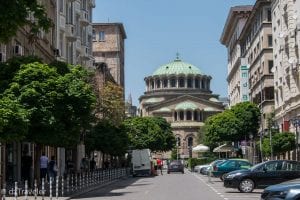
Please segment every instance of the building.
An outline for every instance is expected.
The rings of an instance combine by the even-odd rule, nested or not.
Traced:
[[[136,117],[137,113],[137,107],[132,104],[132,100],[131,93],[128,97],[128,98],[125,102],[125,116],[128,117]]]
[[[221,43],[226,46],[228,54],[227,73],[228,90],[229,104],[231,106],[244,101],[249,101],[248,76],[244,76],[245,73],[248,74],[249,67],[245,59],[241,57],[241,52],[240,45],[238,40],[245,24],[252,10],[252,6],[245,5],[247,6],[236,6],[231,8],[228,15],[220,40]]]
[[[200,69],[193,65],[182,61],[177,57],[174,61],[159,67],[152,75],[145,77],[146,89],[143,95],[139,97],[140,105],[140,116],[157,116],[164,117],[171,125],[174,134],[177,140],[178,152],[181,158],[186,158],[197,155],[192,153],[192,147],[197,145],[196,139],[200,128],[204,125],[204,121],[210,116],[223,111],[224,108],[222,103],[218,99],[218,95],[212,93],[210,86],[211,76],[206,75],[201,72]],[[162,158],[166,158],[170,156],[169,154],[165,154]]]
[[[299,115],[300,111],[300,90],[299,86],[300,60],[300,7],[300,1],[282,0],[272,0],[272,23],[273,39],[274,77],[275,105],[275,118],[281,130],[295,132],[300,125],[299,121],[300,117]],[[293,159],[299,159],[300,155],[298,150],[296,158],[294,153],[293,155]],[[297,132],[296,136],[297,142],[299,137],[299,136]]]
[[[125,48],[124,42],[126,38],[126,35],[124,27],[122,23],[93,23],[93,33],[92,37],[93,45],[93,55],[96,63],[106,63],[107,66],[116,83],[123,88],[125,88],[124,76]]]

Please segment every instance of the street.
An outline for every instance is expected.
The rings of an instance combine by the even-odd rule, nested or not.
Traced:
[[[223,188],[223,182],[218,178],[211,178],[211,182],[208,181],[208,177],[200,174],[190,172],[185,169],[185,174],[177,173],[167,174],[165,171],[163,176],[161,175],[153,177],[140,177],[130,178],[119,181],[107,186],[82,195],[73,199],[94,199],[117,200],[166,200],[170,199],[175,200],[194,200],[198,199],[209,200],[249,200],[260,199],[260,194],[263,190],[254,190],[254,192],[249,194],[239,192],[235,189]]]

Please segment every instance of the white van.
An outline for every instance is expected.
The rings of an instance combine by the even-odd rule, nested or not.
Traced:
[[[133,176],[142,175],[146,175],[150,176],[151,174],[151,159],[150,150],[148,149],[135,149],[137,150],[132,150],[132,162],[133,172]]]

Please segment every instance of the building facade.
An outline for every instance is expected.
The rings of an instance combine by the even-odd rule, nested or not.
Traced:
[[[272,22],[273,26],[272,29],[273,33],[274,71],[275,106],[275,119],[283,131],[287,131],[296,132],[296,130],[300,125],[299,121],[300,117],[299,115],[300,111],[300,85],[299,87],[300,62],[300,0],[272,0]],[[297,132],[296,139],[298,140],[299,136]],[[300,155],[297,155],[295,158],[299,159]]]
[[[116,83],[123,88],[125,87],[124,75],[125,59],[125,43],[126,35],[124,27],[122,23],[93,23],[92,42],[93,40],[93,55],[96,63],[106,63],[107,66]]]
[[[227,66],[227,70],[228,94],[230,107],[238,103],[245,101],[249,101],[248,78],[244,76],[245,72],[247,75],[249,67],[245,59],[241,57],[241,52],[240,45],[238,41],[239,38],[245,24],[252,10],[252,6],[237,6],[231,8],[228,15],[220,40],[221,43],[226,46],[227,50],[228,61]]]
[[[171,124],[172,130],[177,140],[178,152],[181,158],[194,157],[198,155],[192,153],[192,147],[197,145],[196,139],[200,128],[204,125],[204,121],[210,116],[223,111],[224,107],[222,103],[218,99],[218,95],[213,94],[210,88],[210,82],[212,77],[204,74],[194,65],[184,62],[177,57],[174,61],[160,67],[151,75],[145,78],[146,90],[143,95],[139,98],[140,104],[140,116],[159,116],[164,118]],[[165,154],[161,157],[166,158],[170,157],[170,154]]]

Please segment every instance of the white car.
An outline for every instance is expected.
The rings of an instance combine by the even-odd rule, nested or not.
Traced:
[[[210,165],[205,164],[207,165],[198,165],[194,167],[194,172],[199,173],[200,173],[201,169],[209,166]]]

